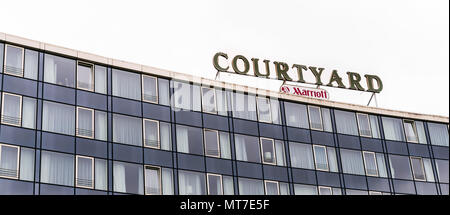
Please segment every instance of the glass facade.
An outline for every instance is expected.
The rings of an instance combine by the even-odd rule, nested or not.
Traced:
[[[156,74],[144,74],[99,63],[83,61],[14,45],[0,43],[1,68],[0,79],[1,100],[0,149],[0,194],[75,194],[208,195],[310,195],[449,194],[449,139],[448,124],[367,113],[308,104],[225,89],[161,77]]]

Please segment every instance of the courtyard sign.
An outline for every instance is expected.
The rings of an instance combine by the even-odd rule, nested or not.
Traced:
[[[331,75],[325,86],[331,87],[344,88],[355,90],[371,92],[376,93],[380,93],[383,88],[382,80],[377,75],[364,75],[366,82],[367,90],[360,84],[361,76],[357,73],[351,72],[347,72],[348,82],[348,87],[345,86],[341,78],[336,70],[332,70]],[[274,61],[275,73],[278,80],[302,83],[307,83],[303,77],[303,72],[309,71],[315,76],[315,83],[311,83],[319,86],[324,84],[321,78],[324,71],[324,68],[295,64],[293,64],[291,68],[287,63]],[[241,55],[235,55],[231,61],[231,66],[236,74],[244,75],[248,75],[251,66],[253,68],[253,76],[257,77],[266,78],[270,78],[269,60],[263,60],[265,72],[261,74],[259,67],[259,59],[255,58],[251,58],[251,65],[248,59]],[[213,58],[213,65],[218,71],[225,72],[229,72],[229,63],[227,60],[227,65],[225,66],[219,64],[219,58],[229,59],[227,53],[217,52]],[[293,80],[289,75],[289,71],[291,69],[297,73],[298,80]],[[243,68],[238,68],[238,62],[243,63]],[[374,81],[376,82],[376,86],[374,85]]]

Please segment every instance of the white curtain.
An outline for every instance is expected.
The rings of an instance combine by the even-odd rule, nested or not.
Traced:
[[[309,110],[310,122],[311,122],[310,124],[311,128],[322,130],[323,130],[323,125],[321,119],[321,112],[319,107],[315,107],[309,106]]]
[[[161,149],[166,150],[172,150],[171,145],[171,128],[170,124],[162,122],[160,122],[160,135]]]
[[[44,131],[48,131],[70,135],[74,135],[75,131],[75,107],[51,102],[44,101],[43,110],[43,124],[42,128]]]
[[[316,186],[308,185],[294,184],[294,191],[295,195],[318,195],[318,192]]]
[[[173,83],[174,87],[174,106],[177,108],[179,108],[187,110],[191,110],[191,89],[190,85],[186,83],[178,82],[174,81]]]
[[[114,161],[113,168],[113,172],[114,190],[116,192],[121,192],[125,193],[126,191],[126,184],[125,167],[123,163],[115,162]]]
[[[34,181],[34,170],[35,152],[33,149],[23,148],[22,146],[20,156],[20,179],[23,180],[30,181]]]
[[[321,108],[322,114],[322,118],[324,131],[331,132],[333,131],[332,126],[330,112],[331,111],[327,108]]]
[[[435,145],[444,146],[449,146],[449,137],[448,128],[446,124],[430,123],[429,121],[428,124],[429,132],[430,136],[431,144]]]
[[[262,181],[261,180],[249,179],[243,178],[239,178],[239,194],[242,195],[264,195],[264,186]]]
[[[308,116],[307,109],[306,105],[299,104],[293,103],[285,102],[285,108],[286,122],[288,126],[303,128],[309,128]]]
[[[115,69],[113,69],[112,74],[112,87],[113,95],[116,96],[132,99],[139,100],[141,100],[141,88],[140,75],[136,73],[128,72]]]
[[[335,149],[332,147],[327,147],[328,161],[329,166],[329,170],[332,172],[338,172],[337,158],[336,155]]]
[[[326,147],[322,147],[316,146],[314,148],[315,153],[316,169],[327,170],[328,170],[327,156],[326,151]]]
[[[159,143],[158,142],[158,122],[146,120],[144,122],[145,127],[144,125],[145,136],[144,138],[145,142],[144,142],[146,146],[148,146],[157,147]]]
[[[94,77],[95,83],[95,92],[99,93],[106,94],[107,89],[107,85],[106,83],[107,81],[106,68],[101,66],[96,65],[95,68],[95,79]]]
[[[385,159],[383,154],[381,153],[376,153],[377,166],[378,168],[379,177],[387,177],[387,173]]]
[[[447,160],[437,160],[437,159],[435,160],[437,172],[438,174],[438,178],[440,183],[449,183],[449,161]]]
[[[272,118],[272,122],[275,124],[281,124],[281,120],[280,116],[281,116],[280,112],[280,108],[279,101],[277,98],[272,98],[270,99],[270,103]]]
[[[165,79],[158,78],[158,86],[159,100],[159,104],[164,105],[170,105],[169,87],[169,81]]]
[[[9,71],[9,72],[18,74],[17,70],[19,70],[21,74],[22,71],[20,71],[22,68],[22,51],[23,49],[13,46],[11,46],[7,45],[6,51],[7,55],[6,54],[5,64],[6,66],[11,68]]]
[[[269,195],[279,195],[279,188],[278,183],[270,182],[265,182],[266,193],[264,194]]]
[[[145,186],[146,194],[159,195],[161,186],[160,185],[160,174],[159,169],[147,168],[145,170]]]
[[[122,115],[114,114],[113,115],[113,140],[114,142],[126,144],[138,146],[142,146],[142,122],[140,118],[131,117]]]
[[[239,118],[251,120],[255,120],[257,119],[256,112],[256,99],[254,95],[246,95],[242,93],[233,93],[232,99],[234,100],[232,101],[233,107],[233,115],[235,118]]]
[[[25,60],[24,77],[36,80],[37,79],[38,69],[38,52],[30,50],[26,49],[28,50],[25,50]]]
[[[373,138],[380,138],[380,134],[378,122],[378,118],[377,117],[373,115],[369,115],[371,125],[372,135]]]
[[[44,70],[44,81],[50,83],[56,83],[56,78],[58,66],[55,62],[54,59],[51,55],[47,55],[46,53],[45,57]]]
[[[220,90],[221,89],[216,89],[216,98],[218,114],[221,115],[226,116],[227,114],[227,106],[226,91]]]
[[[221,153],[221,158],[230,159],[231,159],[231,155],[230,142],[229,134],[225,132],[219,132],[220,149]]]
[[[363,135],[368,136],[372,136],[371,133],[370,125],[369,120],[369,116],[365,114],[358,114],[357,117],[359,126],[360,134]]]
[[[215,89],[211,88],[202,88],[202,104],[203,112],[217,112],[216,103]]]
[[[106,112],[99,111],[95,111],[95,138],[99,140],[106,141],[107,139],[107,116]]]
[[[435,181],[433,172],[432,165],[430,159],[426,158],[423,158],[423,162],[426,176],[426,180],[429,182],[433,182]]]
[[[172,169],[162,168],[162,189],[163,195],[172,195],[174,194],[173,185],[173,176]]]
[[[106,160],[100,159],[95,159],[95,189],[103,190],[107,190],[107,167]]]
[[[341,159],[343,170],[344,173],[361,175],[365,175],[364,166],[361,153],[360,151],[349,150],[341,149],[340,151],[341,155]]]
[[[248,161],[247,151],[244,137],[240,135],[235,135],[235,141],[236,159],[239,160],[244,161]]]
[[[176,130],[177,142],[177,150],[178,152],[189,153],[189,145],[188,134],[188,130],[186,127],[182,126],[177,126]]]
[[[335,113],[336,123],[337,133],[352,135],[358,135],[358,126],[357,126],[355,113],[351,112],[336,110],[335,109]]]
[[[55,184],[71,186],[75,185],[74,184],[74,157],[71,155],[69,155],[58,153],[44,151],[42,152],[41,175],[41,182]]]
[[[4,145],[2,145],[0,149],[1,154],[0,155],[0,176],[15,177],[13,178],[18,177],[18,166],[19,164],[17,159],[18,159],[19,148],[17,147],[11,147]]]
[[[93,168],[93,159],[78,157],[77,166],[77,184],[83,186],[92,187],[94,186],[93,175],[92,176]]]
[[[2,122],[13,124],[20,126],[21,124],[20,117],[21,119],[21,97],[19,96],[11,95],[3,93],[3,103]]]
[[[371,153],[364,153],[364,160],[367,172],[367,175],[379,175],[377,169],[378,171],[377,165],[376,158],[375,154]]]
[[[278,166],[284,166],[286,165],[285,162],[284,144],[282,141],[276,140],[275,142],[276,158],[277,162],[276,160]]]
[[[204,174],[185,171],[179,171],[179,194],[182,195],[204,195],[206,194],[205,189],[205,179]]]
[[[223,194],[226,195],[234,195],[234,189],[233,178],[229,176],[222,176],[223,186]]]
[[[26,128],[30,128],[34,129],[35,127],[36,113],[36,99],[29,98],[27,97],[23,97],[23,103],[22,122],[22,126]]]
[[[142,76],[143,80],[143,96],[145,97],[142,99],[148,101],[153,102],[157,102],[157,96],[158,98],[157,91],[157,78],[155,77],[151,77],[144,75]]]
[[[272,123],[271,114],[270,100],[267,98],[259,98],[258,96],[257,101],[259,116],[259,121],[267,122]]]
[[[280,195],[290,195],[289,190],[289,184],[287,183],[279,183],[279,189]]]
[[[314,162],[311,145],[292,142],[289,143],[290,151],[291,163],[292,167],[310,169],[314,169]]]
[[[93,112],[93,110],[89,110],[80,108],[77,109],[78,113],[78,125],[77,130],[78,128],[78,134],[85,136],[89,136],[89,137],[93,136],[93,132],[92,123],[94,119],[92,118]]]
[[[425,131],[424,127],[423,122],[419,121],[415,121],[415,124],[418,135],[419,143],[424,144],[428,143],[427,142],[426,138]]]
[[[402,120],[400,119],[386,117],[382,117],[383,128],[386,140],[405,141],[405,137],[402,124]]]

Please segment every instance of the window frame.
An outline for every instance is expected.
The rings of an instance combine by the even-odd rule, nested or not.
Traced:
[[[76,125],[75,129],[76,131],[76,135],[74,136],[80,137],[92,139],[95,139],[95,111],[94,109],[77,106],[76,107]],[[83,109],[86,110],[91,111],[91,116],[92,136],[87,136],[80,134],[79,133],[79,126],[78,128],[79,122],[79,109]]]
[[[209,87],[201,86],[201,90],[200,88],[201,94],[201,104],[202,112],[217,115],[218,113],[217,100],[216,89],[211,87]],[[213,90],[214,100],[214,111],[208,111],[205,109],[205,105],[203,91],[204,89]]]
[[[275,140],[270,138],[262,137],[259,138],[260,144],[261,156],[261,160],[262,164],[277,165],[276,153],[275,144]],[[264,155],[264,154],[263,139],[265,140],[269,140],[272,142],[272,146],[273,156],[272,154],[273,163],[265,162]]]
[[[21,148],[22,147],[13,145],[5,144],[1,143],[0,146],[0,164],[2,159],[1,155],[3,147],[17,148],[17,162],[16,173],[16,177],[6,176],[0,175],[0,178],[5,178],[18,180],[20,177],[20,154]]]
[[[369,114],[363,113],[358,113],[357,111],[356,116],[358,127],[359,136],[372,138],[373,137],[371,124],[370,119],[370,118]],[[359,120],[360,120],[360,115],[365,115],[367,118],[367,122],[369,127],[368,130],[370,133],[370,135],[363,135],[361,132],[361,128]]]
[[[95,65],[92,63],[87,62],[83,61],[77,60],[76,65],[76,88],[79,89],[85,90],[91,92],[95,92]],[[84,88],[79,86],[79,70],[78,68],[80,65],[86,67],[90,67],[91,71],[92,79],[92,84],[91,82],[92,89],[90,89]]]
[[[203,130],[204,153],[204,155],[210,157],[221,158],[221,154],[220,143],[219,131],[217,130],[205,128]],[[218,155],[216,156],[207,154],[207,150],[206,131],[213,132],[217,133],[216,134],[217,143]]]
[[[328,189],[330,191],[330,195],[333,195],[333,189],[331,187],[327,186],[318,186],[317,191],[318,189],[318,195],[323,195],[321,193],[321,189]]]
[[[271,98],[258,96],[255,95],[256,103],[257,114],[257,118],[259,122],[268,123],[273,123],[272,113],[272,109],[270,99]],[[270,121],[262,120],[260,116],[259,99],[265,99],[263,100],[268,101],[269,113]]]
[[[159,93],[158,78],[155,76],[148,75],[146,74],[142,74],[141,80],[142,88],[141,86],[142,96],[141,94],[142,101],[154,104],[159,104]],[[144,93],[145,91],[144,76],[148,78],[150,78],[155,79],[156,97],[156,101],[150,101],[145,99]]]
[[[414,156],[410,156],[410,160],[412,172],[414,182],[415,181],[419,181],[426,182],[427,180],[426,172],[425,169],[423,159],[422,157]],[[415,174],[415,170],[413,162],[413,159],[418,159],[420,160],[420,164],[421,168],[424,178],[425,179],[417,179]]]
[[[22,127],[22,123],[23,101],[23,96],[21,95],[14,94],[6,92],[2,92],[2,97],[1,118],[1,124],[9,125],[18,127]],[[19,97],[19,125],[7,122],[4,122],[3,118],[4,108],[4,104],[5,104],[4,100],[5,94],[11,96]]]
[[[144,195],[162,195],[162,168],[158,166],[148,165],[144,165],[144,169],[143,167],[144,173]],[[145,172],[147,168],[151,169],[158,170],[159,194],[148,194],[147,192],[146,185],[147,177],[145,173]]]
[[[415,143],[419,143],[419,138],[415,122],[414,120],[407,119],[403,119],[402,122],[403,127],[405,136],[406,142]],[[405,124],[407,124],[407,123],[412,125],[413,130],[414,134],[414,135],[416,139],[415,141],[409,140],[408,137],[406,130]]]
[[[211,195],[210,192],[210,185],[209,187],[210,182],[208,181],[210,181],[209,176],[218,176],[220,179],[220,185],[222,186],[220,186],[222,195],[224,195],[223,183],[223,179],[221,174],[207,173],[206,176],[206,181],[207,191],[207,195]]]
[[[376,154],[375,152],[366,151],[362,151],[364,165],[366,176],[380,177],[379,174],[380,176],[379,172],[377,159]],[[373,155],[374,163],[375,161],[376,172],[377,174],[375,175],[369,174],[367,167],[366,156],[366,154],[371,154]]]
[[[11,75],[18,77],[24,77],[24,69],[25,59],[24,61],[25,53],[25,48],[22,47],[9,44],[3,44],[5,45],[4,48],[5,51],[4,52],[3,71],[2,71],[4,74]],[[22,53],[21,62],[22,60],[21,64],[22,68],[20,69],[21,73],[21,75],[18,75],[13,73],[7,72],[7,64],[6,66],[7,58],[7,54],[8,48],[9,46],[21,49]]]
[[[157,149],[161,149],[160,127],[160,121],[151,119],[143,118],[143,126],[142,124],[143,131],[142,135],[143,141],[143,146],[149,148]],[[157,142],[158,146],[157,147],[149,146],[146,143],[146,138],[145,140],[146,134],[146,130],[145,123],[146,125],[145,121],[156,122],[157,126]]]
[[[75,187],[86,188],[90,189],[94,189],[95,187],[95,159],[92,157],[84,156],[80,155],[76,155],[75,158]],[[85,186],[81,185],[78,184],[78,159],[81,158],[90,159],[91,161],[91,166],[92,172],[91,170],[92,180],[92,187]]]
[[[267,193],[267,183],[272,183],[276,184],[277,188],[277,194],[275,195],[280,195],[280,190],[279,183],[278,181],[268,180],[264,180],[264,191],[265,195],[270,195],[268,194]]]
[[[315,170],[323,171],[328,172],[330,172],[329,162],[328,157],[327,148],[326,146],[313,144],[312,146],[314,159]],[[316,149],[314,148],[319,147],[326,149],[325,150],[325,155],[327,168],[326,170],[324,169],[319,169],[317,166],[317,162]]]
[[[320,106],[308,105],[306,106],[308,106],[307,110],[308,114],[309,126],[311,130],[322,131],[324,131],[324,128],[323,121],[321,108]],[[321,129],[315,128],[313,128],[311,118],[311,113],[310,108],[318,108],[319,112],[320,123],[321,125]]]

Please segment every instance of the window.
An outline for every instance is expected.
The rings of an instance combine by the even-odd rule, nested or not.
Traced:
[[[76,159],[76,186],[78,187],[94,189],[94,160],[92,157],[78,156],[77,154]]]
[[[17,146],[8,145],[0,144],[0,177],[15,179],[19,179],[19,160],[20,148]]]
[[[125,116],[123,115],[113,114],[113,140],[114,142],[126,144],[138,146],[142,146],[142,122],[140,118]]]
[[[361,154],[361,152],[352,150],[340,149],[343,172],[349,174],[364,175],[364,166]]]
[[[272,118],[271,107],[269,98],[256,97],[257,101],[259,121],[261,122],[272,123]]]
[[[82,89],[89,91],[94,91],[94,65],[89,63],[78,61],[77,66],[77,88]]]
[[[378,176],[386,178],[387,176],[387,170],[386,166],[385,157],[383,153],[375,153],[376,157],[377,166],[378,172]]]
[[[418,140],[420,144],[427,144],[427,142],[425,132],[424,126],[423,122],[419,121],[415,121],[414,124],[415,122],[416,131],[417,129]]]
[[[391,155],[389,155],[389,158],[392,177],[396,179],[401,179],[412,180],[412,176],[409,158],[405,156]]]
[[[235,134],[235,141],[236,159],[242,161],[246,161],[259,163],[261,162],[260,160],[261,156],[260,155],[260,151],[259,142],[257,137],[242,135]]]
[[[320,107],[314,106],[310,106],[308,105],[309,114],[310,124],[310,128],[314,130],[318,130],[322,131],[323,129],[322,119]]]
[[[207,156],[216,157],[220,157],[219,137],[218,132],[218,131],[206,129],[204,129],[205,150],[205,152]]]
[[[160,130],[160,139],[161,149],[166,150],[172,150],[171,129],[171,123],[159,122]]]
[[[263,182],[262,180],[250,179],[244,178],[240,178],[238,179],[239,185],[239,194],[242,195],[264,195],[264,187]]]
[[[178,125],[176,126],[177,148],[178,152],[189,153],[194,154],[203,155],[203,145],[202,130],[203,129],[191,127]]]
[[[69,87],[75,87],[75,69],[76,71],[75,64],[76,66],[75,60],[70,59],[53,55],[45,54],[44,65],[44,81],[46,82]]]
[[[232,109],[233,117],[238,118],[256,121],[257,120],[256,107],[256,99],[254,95],[249,95],[237,92],[232,94],[232,103],[233,111]]]
[[[136,73],[128,72],[116,69],[112,69],[112,90],[113,96],[116,96],[131,99],[137,100],[141,100],[141,86],[140,75]]]
[[[434,173],[432,172],[434,172],[432,167],[431,160],[427,158],[422,158],[424,166],[425,171],[426,179],[428,182],[435,182]]]
[[[402,124],[402,120],[401,119],[386,117],[382,117],[383,128],[386,140],[403,141],[405,141],[405,137]]]
[[[319,193],[319,195],[333,195],[333,193],[331,187],[320,186],[318,187]]]
[[[95,162],[95,181],[95,189],[102,190],[107,190],[107,180],[108,182],[107,173],[107,161],[102,159],[97,159],[96,157]]]
[[[368,191],[359,190],[347,189],[346,190],[346,195],[368,195]]]
[[[279,166],[284,166],[286,165],[285,160],[285,156],[284,145],[283,141],[277,140],[275,140],[275,150],[276,164]]]
[[[38,52],[36,51],[29,50],[25,50],[25,58],[24,77],[27,78],[35,80],[37,79],[38,71]]]
[[[143,183],[144,176],[143,175],[143,170],[142,165],[133,164],[122,162],[113,161],[113,173],[114,191],[117,192],[137,194],[144,194]]]
[[[369,191],[369,195],[382,195],[382,193],[378,191]]]
[[[4,73],[21,77],[23,76],[23,68],[24,50],[23,48],[7,44],[5,50],[4,69]]]
[[[215,90],[216,89],[203,87],[201,88],[202,92],[202,104],[203,112],[214,114],[217,114],[217,104],[216,99]]]
[[[374,138],[380,138],[380,134],[378,120],[377,116],[373,115],[369,115],[370,120],[370,124],[372,136]]]
[[[145,194],[148,195],[160,195],[161,193],[161,169],[158,167],[149,166],[145,166]]]
[[[426,179],[422,158],[418,157],[410,157],[412,168],[413,172],[414,180],[423,181],[427,180]]]
[[[3,93],[2,104],[2,115],[1,120],[3,124],[6,124],[16,126],[21,126],[22,122],[21,116],[22,114],[22,96],[7,93]]]
[[[363,154],[364,158],[364,162],[366,171],[366,175],[378,177],[378,169],[375,154],[374,152],[370,152],[364,151]]]
[[[143,90],[142,95],[143,101],[149,102],[152,103],[158,103],[158,85],[157,78],[155,77],[150,76],[146,75],[142,75],[142,82]]]
[[[143,119],[144,133],[144,146],[147,147],[159,149],[160,147],[160,143],[159,126],[159,122],[155,120],[145,119]]]
[[[227,159],[231,159],[231,155],[230,140],[229,134],[226,132],[219,132],[220,146],[221,158]]]
[[[284,183],[280,182],[279,185],[279,189],[280,195],[290,195],[289,189],[289,185],[288,183]]]
[[[346,111],[336,110],[335,109],[336,128],[338,133],[357,136],[358,134],[358,128],[356,120],[355,113]]]
[[[264,138],[260,138],[262,155],[263,155],[263,159],[262,160],[264,164],[276,164],[275,152],[274,141],[273,139]]]
[[[290,149],[290,153],[291,163],[292,167],[308,169],[314,169],[314,162],[312,149],[311,145],[299,143],[291,142],[289,144]]]
[[[174,104],[175,108],[186,110],[201,111],[201,106],[200,87],[197,85],[192,85],[188,83],[186,83],[174,81],[173,83],[174,89]]]
[[[182,195],[205,195],[206,193],[206,189],[205,176],[203,173],[199,173],[187,171],[183,171],[179,170],[178,172],[179,178],[178,176],[179,182],[179,194]]]
[[[266,180],[264,181],[265,185],[265,189],[266,193],[264,194],[269,195],[280,195],[279,184],[277,181],[272,181]]]
[[[428,125],[430,138],[431,144],[441,146],[449,146],[449,135],[448,126],[445,124],[433,123],[429,122],[427,123]]]
[[[43,121],[42,128],[44,131],[48,131],[58,133],[70,135],[75,135],[75,107],[68,105],[61,104],[52,102],[44,101],[43,104]]]
[[[106,94],[107,88],[107,78],[106,67],[95,65],[95,73],[94,82],[95,92],[103,94]]]
[[[4,58],[4,52],[3,54],[4,50],[4,44],[2,43],[0,43],[0,60],[3,60]],[[0,63],[0,72],[3,72],[3,65],[4,67],[3,63]]]
[[[418,137],[417,132],[414,121],[410,120],[403,120],[404,129],[405,129],[406,138],[408,142],[412,142],[417,143],[418,141]]]
[[[324,128],[324,131],[330,132],[334,132],[333,131],[331,120],[330,110],[327,108],[321,108],[323,124]]]
[[[170,104],[170,96],[169,89],[170,87],[169,80],[160,78],[158,78],[158,89],[159,97],[158,95],[159,104],[169,106]]]
[[[317,195],[318,193],[316,186],[311,185],[295,184],[294,185],[294,191],[295,195]]]
[[[369,121],[369,115],[367,114],[357,113],[357,115],[359,130],[360,136],[371,137],[372,137],[371,126],[371,125]]]
[[[74,156],[66,154],[46,151],[42,151],[41,164],[41,182],[46,183],[62,185],[70,186],[74,186]]]
[[[95,139],[106,141],[107,139],[107,116],[106,112],[98,111],[96,109],[95,114],[95,120],[94,118],[95,126],[94,130],[95,132]]]
[[[308,117],[307,108],[306,110],[306,105],[298,104],[294,103],[284,102],[285,108],[286,120],[287,126],[302,128],[309,128]]]
[[[222,176],[220,175],[215,174],[207,173],[208,195],[223,195]]]
[[[435,160],[438,178],[440,183],[449,183],[449,161],[447,160]]]
[[[313,145],[316,168],[317,170],[328,171],[329,169],[328,164],[327,151],[325,146]]]
[[[173,174],[173,170],[168,168],[162,168],[162,179],[161,183],[162,187],[162,191],[163,195],[173,195],[174,193]]]
[[[77,107],[77,121],[76,130],[77,136],[89,138],[94,138],[94,110],[92,109]]]
[[[222,176],[223,188],[223,194],[226,195],[234,195],[234,188],[233,177],[229,176]]]

